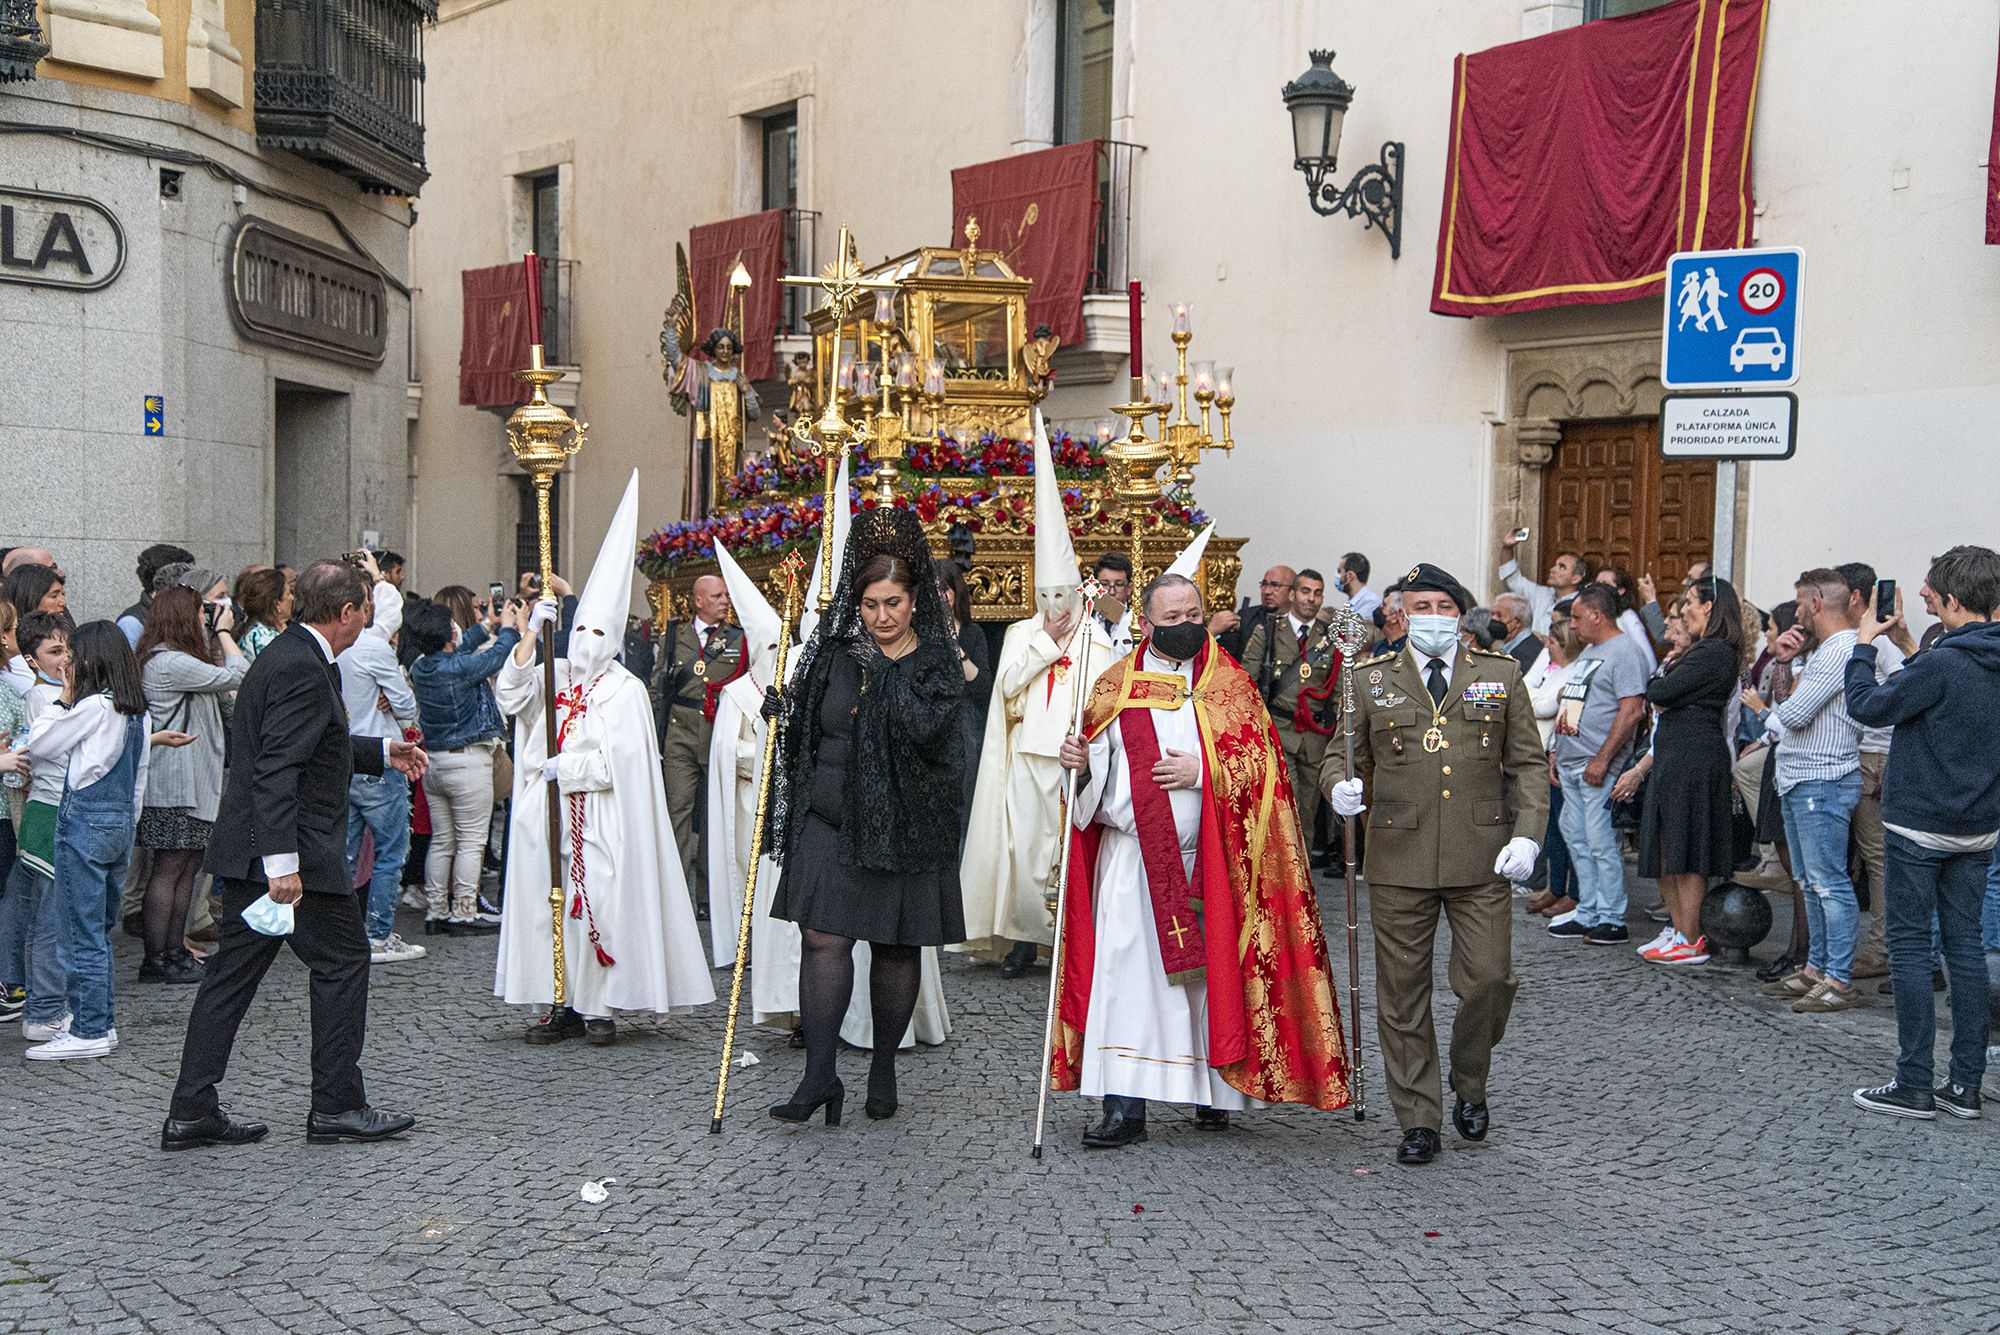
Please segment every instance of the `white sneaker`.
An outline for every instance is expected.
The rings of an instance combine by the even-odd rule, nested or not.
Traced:
[[[31,1042],[46,1042],[67,1033],[73,1017],[66,1012],[54,1025],[31,1022],[24,1019],[21,1028],[23,1038]]]
[[[50,1040],[28,1049],[24,1055],[30,1060],[51,1061],[100,1058],[108,1055],[116,1048],[116,1037],[112,1032],[96,1039],[81,1038],[66,1032]]]
[[[1547,927],[1554,927],[1574,921],[1577,916],[1577,910],[1573,910],[1557,915],[1549,919],[1547,923]]]
[[[402,906],[419,910],[425,910],[428,906],[422,886],[405,886],[401,893],[399,902]]]
[[[426,948],[405,942],[397,933],[392,932],[388,937],[380,940],[371,940],[371,964],[382,964],[409,961],[424,958],[428,953]]]
[[[1644,955],[1650,951],[1663,948],[1673,942],[1676,936],[1676,931],[1670,923],[1651,941],[1637,948],[1637,953]]]

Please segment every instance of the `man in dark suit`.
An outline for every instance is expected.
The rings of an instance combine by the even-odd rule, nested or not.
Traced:
[[[1492,616],[1506,628],[1506,635],[1492,646],[1497,651],[1506,653],[1516,659],[1524,675],[1530,672],[1544,649],[1543,641],[1534,633],[1532,625],[1532,609],[1526,598],[1510,592],[1498,595],[1492,602]]]
[[[349,735],[335,658],[361,634],[370,600],[370,579],[348,564],[320,560],[299,574],[293,624],[262,651],[239,691],[229,730],[230,765],[204,864],[223,892],[219,947],[206,968],[189,1019],[179,1078],[162,1134],[163,1151],[262,1139],[266,1126],[229,1117],[219,1108],[216,1087],[225,1073],[238,1028],[281,945],[287,941],[310,972],[313,1088],[306,1138],[313,1143],[383,1139],[410,1129],[415,1117],[368,1107],[358,1062],[364,1039],[370,950],[343,845],[351,773],[378,774],[391,765],[413,781],[421,777],[428,758],[414,743]],[[243,911],[267,892],[275,903],[294,905],[295,929],[289,937],[264,936],[244,922]]]
[[[1294,568],[1278,564],[1265,571],[1259,584],[1259,602],[1238,614],[1225,608],[1209,617],[1209,630],[1221,646],[1241,663],[1252,635],[1261,624],[1270,619],[1282,620],[1290,606],[1296,578]],[[1260,689],[1268,691],[1268,682],[1258,682]]]

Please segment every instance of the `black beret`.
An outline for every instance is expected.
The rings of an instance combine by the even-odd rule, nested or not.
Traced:
[[[1429,563],[1418,563],[1400,582],[1402,592],[1431,591],[1440,592],[1452,598],[1462,616],[1474,606],[1466,589],[1452,576],[1441,568]]]

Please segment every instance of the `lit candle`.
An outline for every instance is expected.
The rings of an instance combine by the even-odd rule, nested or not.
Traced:
[[[1142,292],[1141,283],[1137,280],[1128,282],[1129,324],[1130,376],[1137,380],[1142,374],[1142,327],[1141,312]]]
[[[530,346],[539,346],[543,344],[541,280],[538,255],[530,249],[525,255],[523,263],[526,287],[529,340]]]
[[[853,386],[856,362],[853,352],[841,353],[838,364],[837,379],[837,385],[840,390],[847,391]]]
[[[1097,439],[1100,445],[1108,445],[1115,436],[1115,425],[1110,419],[1102,419],[1098,424],[1096,430]]]
[[[1164,406],[1174,401],[1177,382],[1175,373],[1161,371],[1157,378],[1158,403]]]
[[[874,322],[878,325],[890,325],[894,323],[894,296],[892,290],[878,290],[875,303]]]
[[[856,371],[857,381],[856,388],[857,394],[864,399],[871,399],[876,391],[876,369],[872,363],[860,363]]]
[[[911,389],[915,387],[916,379],[915,357],[913,353],[906,351],[898,354],[896,372],[896,384],[899,389]]]
[[[1213,361],[1198,361],[1193,364],[1193,388],[1197,394],[1208,394],[1213,393],[1215,366]]]
[[[1191,334],[1190,306],[1184,302],[1172,306],[1172,332],[1177,335],[1186,335]]]
[[[926,364],[924,376],[924,391],[927,395],[942,397],[945,391],[944,380],[944,370],[942,362],[938,360],[928,360]]]
[[[1217,374],[1216,391],[1218,399],[1226,403],[1233,401],[1233,367],[1221,367]]]

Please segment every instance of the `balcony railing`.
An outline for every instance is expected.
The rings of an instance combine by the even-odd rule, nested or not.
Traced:
[[[1144,145],[1103,139],[1099,144],[1098,220],[1092,268],[1085,294],[1123,293],[1126,287],[1132,244],[1134,217],[1134,171],[1138,155],[1145,151]]]
[[[43,39],[36,17],[36,0],[0,0],[0,83],[33,78],[38,61],[48,54],[49,46]]]
[[[577,365],[573,332],[573,309],[577,262],[540,257],[538,261],[541,267],[542,318],[545,359],[549,365],[568,366]]]
[[[428,177],[424,159],[422,28],[437,17],[437,0],[257,0],[255,97],[259,144],[293,151],[350,178],[369,191],[415,195]]]
[[[785,231],[785,274],[808,275],[817,272],[816,231],[819,214],[815,211],[792,208],[786,210]],[[813,303],[815,289],[789,284],[785,290],[778,337],[806,336],[810,332],[806,317]]]

